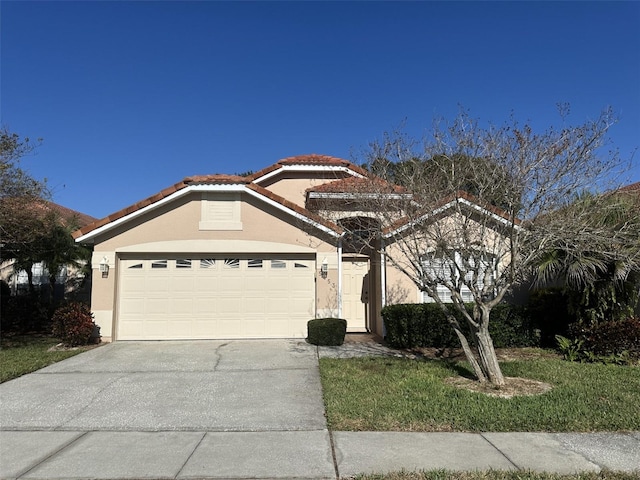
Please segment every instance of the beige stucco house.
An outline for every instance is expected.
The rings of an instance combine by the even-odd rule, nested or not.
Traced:
[[[76,241],[94,244],[92,300],[91,308],[105,340],[261,338],[305,337],[308,319],[328,316],[346,318],[349,332],[371,332],[384,335],[380,311],[387,302],[421,302],[424,297],[411,280],[385,261],[384,251],[359,248],[347,240],[347,219],[374,217],[373,212],[362,212],[349,192],[368,172],[346,160],[320,155],[304,155],[284,159],[248,177],[217,175],[189,177],[153,196],[88,225],[73,233]],[[391,187],[389,195],[403,195],[401,188]],[[321,209],[335,204],[331,216]]]

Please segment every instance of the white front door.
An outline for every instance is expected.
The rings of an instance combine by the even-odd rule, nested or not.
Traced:
[[[369,277],[369,262],[367,258],[359,257],[344,257],[342,260],[343,277],[342,286],[342,317],[347,320],[347,332],[366,332],[368,328]]]

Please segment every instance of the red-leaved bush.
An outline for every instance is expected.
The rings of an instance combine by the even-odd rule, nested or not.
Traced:
[[[52,318],[53,327],[52,334],[60,339],[66,346],[76,346],[88,344],[96,326],[93,320],[93,315],[87,305],[79,302],[72,302],[57,309]]]
[[[585,333],[585,347],[597,355],[614,355],[626,352],[632,359],[636,360],[640,359],[640,318],[630,318],[622,321],[615,321],[605,322],[592,327]]]

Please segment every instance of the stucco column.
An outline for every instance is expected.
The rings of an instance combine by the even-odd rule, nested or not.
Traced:
[[[337,295],[338,305],[338,318],[342,318],[342,289],[343,277],[342,270],[343,272],[342,259],[342,237],[338,241],[337,251],[338,263]]]
[[[385,240],[381,239],[380,258],[380,272],[381,294],[381,306],[383,309],[386,305],[386,269],[385,246],[384,241]]]

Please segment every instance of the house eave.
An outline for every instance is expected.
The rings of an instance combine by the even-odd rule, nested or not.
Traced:
[[[506,227],[512,227],[520,232],[525,229],[517,223],[505,218],[462,197],[458,197],[427,213],[422,215],[414,220],[408,222],[382,235],[383,239],[387,240],[402,233],[414,225],[422,223],[452,208],[457,204],[462,204],[474,211],[486,216]]]
[[[246,193],[293,217],[310,225],[334,238],[340,238],[342,234],[290,208],[247,187],[247,184],[199,184],[188,186],[175,192],[174,193],[140,209],[106,224],[76,238],[75,243],[93,243],[95,238],[117,227],[138,217],[154,210],[187,194],[195,192],[219,192]]]
[[[278,168],[267,173],[253,180],[254,183],[259,184],[284,172],[300,172],[304,173],[315,172],[339,172],[346,173],[359,178],[364,178],[364,176],[354,171],[347,166],[327,165],[283,165]]]

